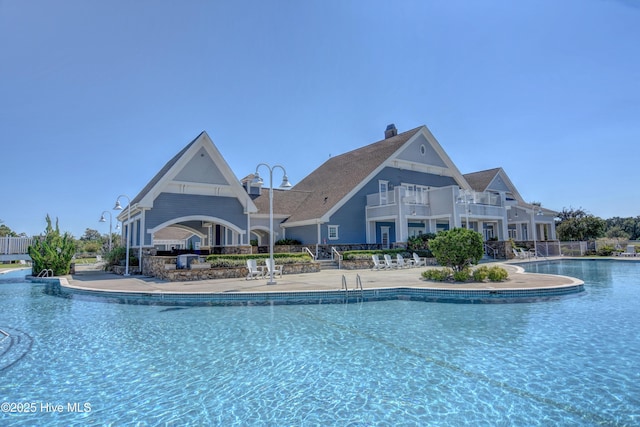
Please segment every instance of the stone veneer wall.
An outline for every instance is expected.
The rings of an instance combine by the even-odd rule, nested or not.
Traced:
[[[145,274],[151,276],[170,281],[190,281],[235,278],[244,278],[248,273],[247,267],[229,268],[187,269],[166,269],[165,264],[176,265],[176,257],[166,256],[156,256],[154,257],[145,257],[143,263]],[[312,263],[287,264],[283,264],[283,274],[289,274],[312,273],[320,271],[320,263],[310,262]]]
[[[115,266],[111,266],[111,269],[115,274],[124,275],[126,268],[125,266],[113,265]],[[129,274],[132,275],[136,275],[140,274],[140,271],[138,266],[130,266],[129,269]]]

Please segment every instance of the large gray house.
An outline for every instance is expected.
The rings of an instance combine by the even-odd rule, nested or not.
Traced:
[[[524,201],[503,169],[499,168],[466,174],[461,173],[425,125],[399,134],[394,125],[388,125],[382,140],[346,153],[332,157],[289,190],[273,189],[273,211],[275,239],[287,238],[299,240],[306,246],[375,243],[387,247],[422,233],[431,233],[456,227],[468,227],[482,233],[485,239],[528,241],[556,240],[554,222],[555,212]],[[206,132],[202,132],[165,165],[117,217],[123,224],[123,236],[128,236],[132,248],[147,249],[193,248],[212,252],[229,247],[249,246],[252,239],[265,246],[269,239],[269,189],[257,184],[252,174],[240,180],[236,177]]]

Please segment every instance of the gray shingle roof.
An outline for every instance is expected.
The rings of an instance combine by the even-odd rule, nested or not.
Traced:
[[[465,179],[474,191],[482,192],[486,190],[489,185],[502,169],[500,168],[487,169],[489,170],[480,171],[463,175]]]
[[[331,158],[324,163],[293,187],[291,191],[307,195],[299,205],[298,210],[293,211],[287,222],[293,222],[306,221],[321,218],[340,202],[351,191],[362,182],[377,168],[387,160],[404,144],[420,130],[422,126],[394,136]]]
[[[273,204],[274,214],[279,215],[288,215],[300,208],[310,196],[313,193],[293,190],[285,190],[274,188],[273,199]],[[269,214],[269,190],[266,186],[262,191],[261,195],[252,200],[260,213],[261,214]]]
[[[131,203],[132,206],[141,201],[147,194],[166,174],[173,166],[184,154],[200,137],[205,132],[203,131],[163,166],[163,167],[132,200]]]

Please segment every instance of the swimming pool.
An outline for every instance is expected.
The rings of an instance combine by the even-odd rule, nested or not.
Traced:
[[[585,294],[530,304],[451,304],[393,300],[355,304],[262,306],[256,307],[172,307],[116,304],[60,298],[43,294],[43,284],[0,283],[0,327],[23,339],[8,350],[0,340],[0,424],[20,425],[119,425],[139,422],[143,425],[434,425],[639,425],[640,421],[640,342],[637,330],[640,301],[640,262],[564,261],[560,263],[540,263],[528,269],[572,276],[585,280]],[[31,413],[10,412],[22,403]]]

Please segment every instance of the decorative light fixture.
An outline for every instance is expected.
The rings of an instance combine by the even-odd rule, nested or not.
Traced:
[[[253,180],[253,183],[259,185],[263,185],[263,180],[260,176],[258,170],[261,166],[265,166],[269,171],[270,182],[269,187],[269,220],[270,224],[269,235],[269,254],[270,270],[269,268],[270,276],[267,285],[275,285],[276,283],[274,279],[274,271],[275,265],[273,256],[274,248],[273,210],[273,172],[276,168],[280,168],[283,172],[283,179],[280,188],[290,188],[292,185],[288,179],[286,171],[282,165],[275,165],[272,167],[265,163],[261,163],[257,165]]]
[[[117,199],[115,205],[113,209],[116,210],[123,210],[123,209],[120,203],[120,198],[124,197],[128,200],[127,217],[126,240],[126,254],[125,267],[125,271],[124,275],[129,277],[129,258],[131,234],[131,224],[130,219],[131,201],[129,197],[125,195],[120,195]],[[141,260],[138,261],[141,263]]]
[[[109,215],[110,219],[109,220],[109,252],[113,251],[112,250],[112,216],[111,212],[105,210],[105,211],[102,212],[101,217],[98,222],[106,222],[105,216],[105,213]]]

